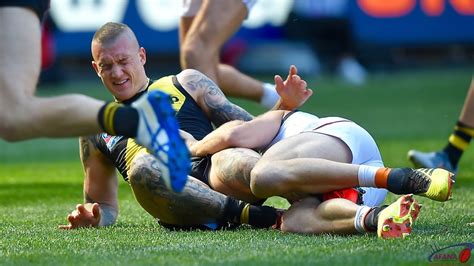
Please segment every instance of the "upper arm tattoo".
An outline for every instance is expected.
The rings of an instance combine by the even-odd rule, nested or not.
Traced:
[[[210,112],[211,120],[217,127],[229,121],[235,120],[239,120],[248,121],[253,119],[253,116],[242,108],[232,103],[226,98],[224,94],[218,86],[210,79],[204,75],[200,74],[190,75],[190,76],[186,83],[187,88],[194,90],[204,90],[203,97],[205,105],[209,108]]]

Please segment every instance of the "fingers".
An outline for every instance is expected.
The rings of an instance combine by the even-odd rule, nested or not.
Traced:
[[[96,219],[100,217],[100,210],[99,205],[98,203],[94,203],[92,206],[92,213],[94,218],[96,218]]]
[[[77,212],[78,210],[79,215],[83,215],[87,213],[88,212],[83,204],[79,204],[76,206]]]
[[[307,82],[304,80],[300,80],[300,84],[298,84],[304,88],[308,87],[307,86]]]
[[[68,225],[59,225],[58,228],[62,230],[68,230],[73,229],[73,224],[75,220],[74,215],[69,214],[67,217],[67,219],[69,223]]]
[[[291,65],[289,71],[289,76],[297,75],[297,69],[295,65]]]
[[[58,229],[63,230],[68,230],[72,229],[72,226],[70,225],[60,225],[59,224]]]
[[[275,84],[275,88],[277,92],[277,93],[281,91],[284,87],[284,82],[281,76],[277,75],[275,75],[274,80]]]
[[[69,214],[67,217],[68,222],[72,224],[76,219],[74,219],[78,216],[77,215],[73,215]]]
[[[290,79],[291,81],[296,83],[301,81],[301,77],[298,75],[295,74],[291,76]]]

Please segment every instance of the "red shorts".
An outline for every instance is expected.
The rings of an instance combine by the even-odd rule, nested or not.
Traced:
[[[343,198],[353,202],[359,205],[362,204],[362,193],[358,189],[352,188],[346,188],[348,189],[344,189],[328,192],[323,194],[322,200],[325,201],[330,199],[339,198]]]

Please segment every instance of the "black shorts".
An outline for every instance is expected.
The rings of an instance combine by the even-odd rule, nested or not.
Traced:
[[[191,160],[191,171],[190,169],[189,175],[203,182],[208,185],[209,185],[209,172],[211,165],[211,156],[208,156],[204,157],[192,157]]]
[[[14,7],[23,7],[30,8],[36,13],[41,21],[45,13],[49,8],[50,4],[50,0],[0,0],[0,7],[5,7],[9,6]]]

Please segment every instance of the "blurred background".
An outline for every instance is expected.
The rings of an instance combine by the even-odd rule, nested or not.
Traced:
[[[290,64],[296,64],[306,79],[325,77],[339,79],[351,86],[358,87],[364,84],[371,75],[401,70],[427,68],[471,68],[474,64],[474,0],[259,0],[242,27],[226,44],[222,53],[222,60],[251,75],[284,74]],[[90,42],[95,30],[107,21],[116,21],[128,24],[135,32],[142,46],[146,48],[148,56],[147,69],[155,78],[164,74],[175,74],[180,70],[178,56],[178,26],[181,9],[181,0],[53,0],[49,15],[43,26],[43,70],[41,78],[41,85],[96,76],[90,66]]]

